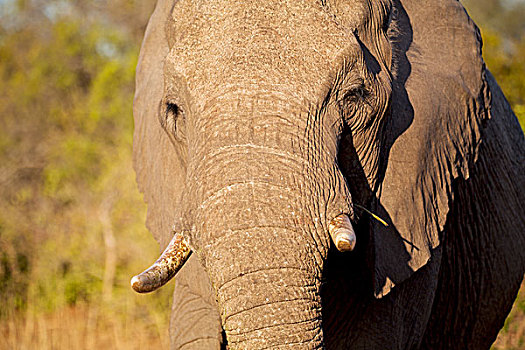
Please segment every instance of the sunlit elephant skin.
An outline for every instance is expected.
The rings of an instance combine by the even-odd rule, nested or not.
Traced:
[[[135,102],[134,162],[138,182],[148,206],[147,226],[166,250],[152,268],[132,280],[134,290],[148,292],[167,282],[176,273],[170,331],[171,349],[489,349],[511,308],[525,270],[525,215],[525,141],[519,125],[499,87],[482,61],[480,33],[458,1],[317,0],[217,1],[159,0],[148,26],[139,59]]]

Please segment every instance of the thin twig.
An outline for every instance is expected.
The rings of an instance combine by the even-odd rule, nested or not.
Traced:
[[[381,223],[386,227],[388,227],[389,226],[387,222],[375,214],[364,207],[360,205],[354,203],[353,205],[361,209],[366,212],[370,215],[375,219]]]

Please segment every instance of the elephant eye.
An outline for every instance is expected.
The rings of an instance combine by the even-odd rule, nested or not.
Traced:
[[[369,93],[363,83],[359,83],[361,84],[356,85],[344,92],[343,99],[343,105],[354,104],[361,102],[366,101],[366,99],[369,95]]]
[[[358,83],[352,84],[345,89],[343,89],[341,96],[338,102],[339,110],[343,118],[349,127],[354,128],[354,125],[365,125],[369,120],[369,112],[372,102],[370,99],[371,94],[364,84],[364,82],[356,82]]]
[[[166,110],[166,121],[168,122],[171,120],[176,121],[181,113],[182,112],[180,108],[177,104],[171,103],[167,103]]]
[[[184,122],[184,114],[182,109],[176,103],[167,102],[165,106],[165,111],[162,119],[161,124],[168,134],[172,136],[179,141],[183,140],[185,137]]]

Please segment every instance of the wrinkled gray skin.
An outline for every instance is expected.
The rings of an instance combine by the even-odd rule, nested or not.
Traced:
[[[187,237],[194,252],[176,278],[171,323],[172,349],[411,349],[488,349],[503,325],[524,274],[525,140],[512,110],[481,58],[480,33],[458,1],[317,0],[172,1],[160,0],[148,26],[137,71],[134,153],[138,182],[148,204],[148,226],[163,247],[169,243],[172,226]],[[335,250],[327,232],[329,221],[342,212],[350,215],[357,235],[357,249],[346,254]],[[368,208],[390,224],[386,227],[353,204]]]

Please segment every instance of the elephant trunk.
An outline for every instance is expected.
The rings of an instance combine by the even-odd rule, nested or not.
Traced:
[[[336,162],[338,140],[333,122],[308,113],[300,106],[291,106],[289,100],[258,94],[253,96],[242,93],[225,94],[209,102],[205,113],[187,128],[199,135],[194,144],[189,144],[189,151],[194,160],[188,170],[188,177],[191,181],[189,190],[199,205],[193,209],[190,242],[208,273],[217,295],[223,326],[231,349],[277,348],[283,346],[301,349],[319,349],[323,347],[320,288],[323,266],[330,244],[329,228],[332,228],[334,240],[344,251],[353,248],[355,237],[353,231],[341,227],[349,224],[348,220],[332,220],[342,214],[351,211],[350,195]]]
[[[323,349],[320,288],[323,265],[330,243],[328,228],[332,218],[342,210],[335,204],[341,196],[332,190],[338,186],[324,186],[324,192],[318,189],[325,183],[335,184],[335,175],[329,171],[323,173],[329,178],[321,179],[317,175],[309,172],[316,168],[305,164],[309,161],[296,153],[292,153],[269,146],[248,143],[218,147],[201,157],[205,171],[198,171],[198,186],[195,190],[201,203],[193,217],[194,227],[190,240],[207,271],[216,292],[223,325],[230,349],[249,349],[276,348],[284,346],[300,349]]]
[[[321,302],[319,294],[320,280],[317,268],[306,263],[312,258],[303,255],[303,261],[299,261],[302,248],[294,239],[282,239],[291,233],[288,229],[259,227],[246,230],[235,235],[226,236],[207,252],[208,259],[214,259],[213,266],[209,266],[211,280],[217,292],[218,301],[223,327],[226,333],[229,349],[260,349],[268,347],[272,348],[284,345],[293,345],[298,349],[322,349]]]
[[[207,217],[197,234],[206,238],[199,252],[216,292],[223,325],[230,349],[251,349],[274,348],[285,345],[300,349],[320,349],[323,345],[321,322],[321,303],[319,291],[323,259],[326,253],[325,248],[319,246],[307,228],[315,224],[307,217],[301,217],[293,211],[301,212],[294,203],[292,193],[271,185],[253,183],[231,187],[226,193],[201,207],[201,215]]]

